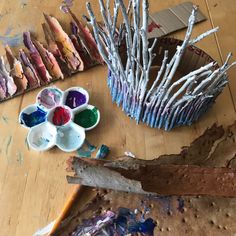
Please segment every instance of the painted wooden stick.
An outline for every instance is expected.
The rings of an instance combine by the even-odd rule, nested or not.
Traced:
[[[53,235],[59,226],[65,218],[72,207],[75,201],[79,194],[83,189],[81,185],[76,185],[73,190],[71,194],[67,200],[58,218],[57,218],[51,231],[48,235],[49,236]]]

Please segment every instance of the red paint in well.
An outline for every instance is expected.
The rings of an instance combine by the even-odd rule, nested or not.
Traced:
[[[61,126],[65,124],[70,121],[71,117],[70,111],[67,109],[63,107],[56,107],[54,111],[53,118],[52,120],[54,125],[59,126]]]

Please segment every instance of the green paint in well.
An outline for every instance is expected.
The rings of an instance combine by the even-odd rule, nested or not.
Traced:
[[[92,109],[86,109],[82,111],[75,115],[74,120],[74,122],[84,128],[89,128],[96,124],[96,123],[98,119],[98,112],[96,107]]]

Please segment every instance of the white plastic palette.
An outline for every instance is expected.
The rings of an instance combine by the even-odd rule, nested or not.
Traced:
[[[37,151],[46,151],[56,146],[64,152],[72,152],[80,148],[83,144],[85,140],[85,131],[91,130],[97,126],[100,120],[100,111],[94,106],[88,104],[89,100],[89,95],[87,91],[80,87],[72,87],[63,92],[61,89],[54,87],[47,87],[39,92],[36,98],[36,103],[26,107],[22,110],[19,116],[19,121],[22,126],[29,129],[27,139],[29,147]]]

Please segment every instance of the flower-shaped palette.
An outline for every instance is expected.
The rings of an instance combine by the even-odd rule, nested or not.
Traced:
[[[37,151],[45,151],[50,149],[55,146],[56,146],[63,151],[70,152],[77,150],[83,145],[85,138],[85,132],[92,129],[97,126],[100,120],[100,111],[94,106],[88,104],[89,99],[89,95],[87,91],[80,87],[72,87],[63,92],[63,91],[55,87],[47,87],[40,91],[36,99],[36,103],[26,107],[22,110],[19,116],[19,121],[22,126],[29,129],[27,140],[30,147],[31,148]]]

